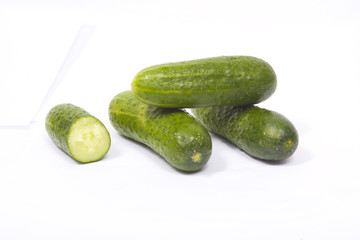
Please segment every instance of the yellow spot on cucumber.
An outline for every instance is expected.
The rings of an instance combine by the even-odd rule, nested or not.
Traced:
[[[202,156],[201,153],[198,153],[194,152],[194,154],[192,156],[192,161],[196,163],[201,161],[202,160]]]
[[[288,139],[284,145],[284,150],[288,150],[292,148],[294,144],[294,143],[290,138],[289,141]]]

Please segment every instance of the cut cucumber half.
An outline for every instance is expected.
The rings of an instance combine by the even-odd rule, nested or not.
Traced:
[[[95,161],[102,158],[106,154],[108,150],[110,145],[110,141],[109,134],[106,129],[100,121],[95,118],[91,116],[87,116],[78,119],[72,126],[69,133],[68,142],[69,150],[73,158],[79,161],[84,162],[90,162]]]
[[[84,110],[72,104],[60,104],[51,109],[46,118],[46,129],[50,137],[57,146],[72,157],[74,159],[82,163],[85,163],[97,161],[104,157],[110,148],[111,142],[110,136],[105,126],[96,118]]]

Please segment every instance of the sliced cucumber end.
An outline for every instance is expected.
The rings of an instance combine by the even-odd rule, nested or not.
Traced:
[[[68,139],[68,143],[69,151],[72,157],[76,160],[80,162],[85,163],[97,161],[104,157],[108,151],[110,147],[111,141],[110,136],[106,128],[99,120],[92,116],[85,116],[76,120],[71,127]]]

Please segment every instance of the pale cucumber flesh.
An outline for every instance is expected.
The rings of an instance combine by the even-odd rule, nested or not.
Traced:
[[[110,145],[110,137],[108,132],[104,126],[100,121],[95,118],[91,116],[84,116],[76,120],[71,127],[70,132],[68,136],[68,145],[71,156],[75,159],[83,163],[96,161],[100,159],[108,152]]]

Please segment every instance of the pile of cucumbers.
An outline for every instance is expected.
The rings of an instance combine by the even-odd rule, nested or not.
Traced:
[[[209,131],[226,139],[251,156],[258,159],[269,161],[279,161],[289,158],[295,151],[298,145],[298,134],[295,127],[287,118],[280,114],[254,105],[267,99],[275,92],[277,81],[276,74],[270,65],[261,59],[249,56],[224,56],[218,57],[164,64],[148,67],[138,73],[132,83],[131,90],[119,93],[111,100],[108,111],[111,124],[120,134],[151,147],[156,152],[160,155],[173,167],[182,171],[191,172],[201,169],[210,159],[212,151],[212,143]],[[100,160],[108,151],[110,147],[110,136],[106,128],[98,119],[79,107],[69,104],[60,104],[51,109],[46,118],[46,129],[49,135],[56,145],[76,160],[83,163]],[[192,115],[188,113],[185,109],[191,109]]]

